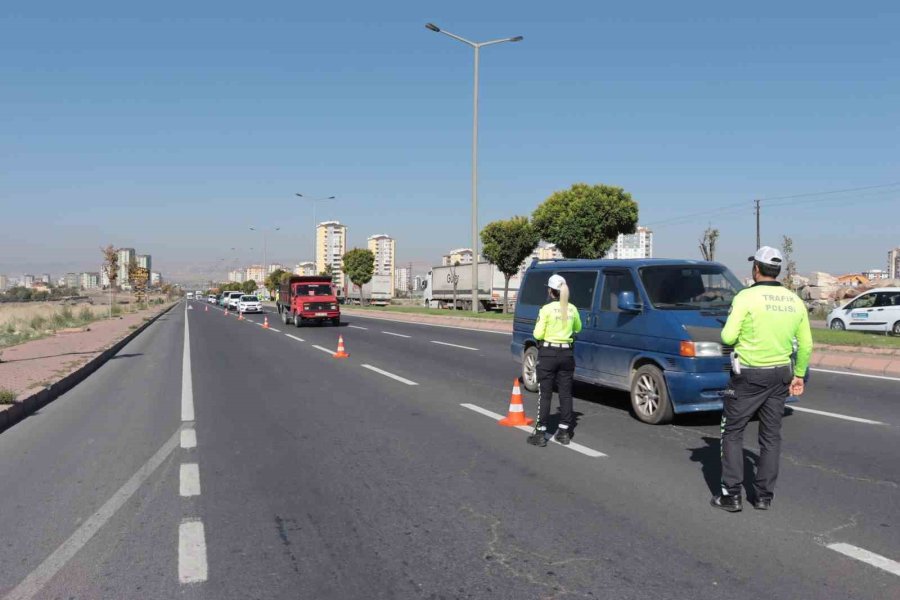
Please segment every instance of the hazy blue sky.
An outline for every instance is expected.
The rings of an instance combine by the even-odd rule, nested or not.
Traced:
[[[310,257],[312,210],[292,193],[339,197],[317,213],[349,224],[351,244],[362,245],[373,232],[396,236],[399,260],[435,261],[449,248],[469,245],[469,201],[472,51],[423,27],[428,20],[474,40],[524,34],[525,42],[486,48],[482,55],[481,152],[481,222],[530,212],[550,193],[578,181],[621,185],[640,203],[641,221],[656,230],[656,256],[698,257],[697,239],[708,222],[721,229],[720,258],[742,274],[755,242],[752,200],[900,182],[900,12],[897,2],[617,3],[583,2],[56,2],[4,3],[0,22],[0,273],[97,268],[101,243],[131,246],[154,255],[155,268],[171,272],[225,261],[261,261],[262,240],[246,228],[282,226],[269,242],[269,258],[293,262]],[[900,244],[900,185],[867,190],[765,202],[763,242],[778,243],[783,233],[793,237],[800,269],[842,271],[885,266],[887,248]]]

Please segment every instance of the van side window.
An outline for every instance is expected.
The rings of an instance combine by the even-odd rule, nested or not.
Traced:
[[[868,308],[875,305],[876,298],[876,294],[866,294],[859,297],[850,304],[847,308],[854,309]]]
[[[900,306],[900,292],[880,292],[878,295],[878,299],[875,304],[876,307],[896,307]]]
[[[579,309],[584,310],[591,310],[593,306],[593,302],[598,272],[591,270],[578,270],[558,273],[565,279],[570,290],[570,302]]]
[[[549,278],[552,273],[548,270],[532,270],[527,273],[517,303],[525,305],[536,305],[540,306],[548,302],[547,285]]]
[[[634,293],[636,300],[639,296],[634,281],[630,272],[624,271],[606,271],[605,275],[601,303],[601,310],[615,312],[619,312],[617,300],[619,292],[624,291],[630,291]]]

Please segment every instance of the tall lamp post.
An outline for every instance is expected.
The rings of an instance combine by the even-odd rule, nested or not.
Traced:
[[[428,23],[424,26],[433,32],[442,33],[473,48],[474,52],[473,120],[472,153],[472,180],[471,184],[472,212],[471,218],[472,238],[472,310],[477,313],[479,305],[478,298],[478,229],[477,206],[477,180],[478,118],[479,70],[480,49],[483,47],[508,42],[518,42],[524,40],[523,36],[518,36],[482,42],[474,42],[440,28],[432,23]]]
[[[264,278],[263,285],[265,285],[265,278],[267,278],[269,274],[268,272],[267,251],[267,229],[258,229],[254,227],[248,227],[252,231],[257,231],[262,233],[264,248],[263,246],[264,256]],[[281,227],[274,227],[273,231],[279,231]]]
[[[337,197],[333,196],[318,198],[310,198],[300,193],[295,193],[295,196],[311,201],[313,206],[313,214],[314,230],[312,238],[313,238],[313,254],[312,258],[314,265],[316,262],[317,238],[317,228],[318,224],[316,220],[316,212],[317,204],[322,201],[333,200]]]

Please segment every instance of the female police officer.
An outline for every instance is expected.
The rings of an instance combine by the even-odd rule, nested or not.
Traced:
[[[551,302],[541,308],[533,336],[541,344],[538,357],[537,373],[540,387],[538,417],[534,431],[528,439],[528,443],[542,447],[546,446],[549,436],[547,429],[554,384],[557,386],[560,406],[560,421],[555,439],[560,443],[566,445],[570,443],[570,430],[574,420],[572,406],[572,388],[575,365],[573,349],[573,334],[580,332],[582,325],[577,308],[569,303],[569,290],[564,277],[554,273],[548,280],[548,290]]]

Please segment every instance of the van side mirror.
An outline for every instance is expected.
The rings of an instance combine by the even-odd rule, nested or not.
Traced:
[[[622,291],[618,293],[617,300],[617,306],[620,311],[626,312],[637,313],[642,311],[642,304],[636,302],[634,292],[630,291]]]

